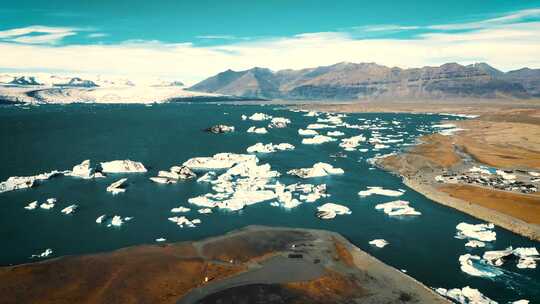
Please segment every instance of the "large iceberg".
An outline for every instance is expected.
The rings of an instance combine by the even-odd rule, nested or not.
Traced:
[[[302,144],[313,144],[311,145],[320,144],[336,141],[336,139],[335,138],[323,135],[316,135],[313,137],[309,138],[305,138],[302,140]]]
[[[320,134],[317,131],[309,129],[299,129],[298,132],[299,135],[304,136],[315,136]]]
[[[496,233],[491,229],[494,229],[494,225],[490,223],[491,224],[470,224],[461,222],[456,226],[457,232],[456,238],[464,238],[473,239],[484,242],[490,242],[496,240]]]
[[[34,186],[38,183],[42,181],[47,180],[52,177],[68,173],[68,171],[59,171],[55,170],[53,171],[32,176],[17,176],[9,177],[6,181],[0,182],[0,193],[16,190],[30,188]]]
[[[277,151],[294,150],[295,148],[294,146],[288,143],[282,143],[274,145],[275,144],[270,143],[268,144],[258,143],[254,145],[249,147],[245,150],[249,153],[272,153]]]
[[[241,162],[252,161],[258,159],[253,155],[242,154],[226,153],[219,153],[211,157],[200,157],[192,158],[186,161],[183,165],[191,169],[207,170],[210,169],[225,169],[230,168],[236,164]]]
[[[267,126],[270,128],[283,128],[287,127],[287,125],[291,123],[291,120],[287,118],[281,117],[274,117],[273,119],[272,117],[271,123]]]
[[[321,177],[329,175],[343,174],[344,173],[343,169],[339,168],[334,168],[332,165],[325,163],[320,162],[315,164],[311,168],[307,168],[293,169],[286,173],[297,176],[301,178],[306,178]]]
[[[352,213],[348,207],[339,204],[331,203],[326,203],[316,208],[318,211],[316,214],[316,216],[322,219],[332,219],[336,217],[336,215],[341,215],[350,214]]]
[[[262,121],[272,119],[272,116],[262,113],[255,113],[249,117],[250,120],[255,121]]]
[[[188,167],[183,165],[181,166],[173,166],[167,171],[158,171],[158,177],[152,177],[149,179],[157,183],[161,183],[165,184],[176,183],[180,180],[188,179],[196,177],[196,174]]]
[[[369,189],[358,192],[358,195],[364,197],[369,196],[375,194],[385,196],[396,197],[400,196],[405,192],[394,190],[385,189],[381,187],[366,187]]]
[[[168,218],[168,220],[175,223],[181,228],[185,227],[184,226],[192,228],[201,223],[201,220],[199,219],[194,219],[190,220],[186,217],[185,216],[182,216],[178,217],[172,217]]]
[[[412,207],[409,206],[409,201],[397,200],[398,201],[387,202],[389,203],[376,204],[375,209],[379,210],[383,210],[387,215],[392,216],[412,216],[421,215],[421,213],[417,211]]]
[[[102,171],[106,173],[142,173],[147,171],[143,164],[139,162],[128,160],[113,160],[115,161],[103,162],[101,163]]]
[[[496,304],[498,303],[490,299],[485,296],[479,291],[468,286],[461,289],[457,288],[448,290],[444,288],[436,288],[436,292],[461,304]]]
[[[479,256],[468,254],[464,254],[459,257],[460,266],[462,271],[472,276],[485,277],[494,277],[501,274],[501,271],[494,267],[484,263]]]
[[[359,136],[355,136],[348,138],[346,138],[342,139],[340,144],[338,145],[348,151],[354,151],[354,149],[360,145],[360,142],[362,142],[366,141],[366,138],[362,135],[357,135]]]

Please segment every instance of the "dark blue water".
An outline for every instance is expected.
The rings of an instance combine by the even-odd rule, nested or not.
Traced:
[[[331,154],[342,151],[337,142],[320,145],[302,145],[297,130],[315,122],[317,118],[268,106],[246,106],[203,104],[167,104],[148,107],[140,105],[85,105],[22,107],[0,106],[0,181],[15,175],[32,175],[56,169],[65,170],[89,158],[94,166],[101,161],[128,159],[140,161],[150,170],[147,174],[128,174],[128,192],[114,196],[104,190],[108,185],[124,175],[110,175],[105,179],[87,180],[64,177],[49,180],[34,188],[0,194],[0,265],[9,265],[33,261],[30,256],[51,247],[54,251],[53,257],[111,250],[126,246],[153,242],[159,236],[171,241],[193,240],[219,234],[251,224],[329,229],[340,233],[362,249],[398,269],[406,269],[408,274],[429,286],[450,288],[472,286],[500,303],[525,298],[533,302],[540,300],[540,272],[536,270],[518,270],[513,262],[507,262],[504,267],[509,272],[494,279],[472,277],[460,271],[458,257],[467,252],[480,255],[486,250],[523,246],[535,246],[539,244],[497,227],[497,240],[484,249],[471,249],[464,246],[465,241],[454,238],[458,222],[479,223],[477,219],[433,202],[403,185],[398,177],[372,167],[366,160],[378,153],[389,153],[405,147],[394,144],[384,151],[346,152],[347,158],[331,158]],[[312,204],[306,203],[292,210],[272,207],[267,203],[252,205],[239,212],[216,211],[210,215],[200,215],[187,202],[188,198],[209,192],[209,186],[191,181],[170,185],[158,185],[147,178],[195,156],[209,156],[221,152],[245,153],[245,149],[258,142],[292,143],[297,150],[260,155],[261,163],[270,163],[273,169],[285,174],[289,169],[312,166],[316,162],[326,162],[345,170],[344,175],[302,181],[316,184],[326,183],[331,197]],[[429,126],[447,117],[435,115],[389,114],[351,114],[344,120],[351,124],[363,123],[358,118],[385,121],[400,121],[400,125],[379,131],[384,135],[405,132],[406,143],[413,143],[421,129],[430,130]],[[391,218],[374,209],[374,205],[396,199],[382,196],[358,197],[357,192],[368,186],[381,186],[392,189],[402,188],[408,190],[400,199],[408,200],[423,216],[403,219]],[[264,126],[269,122],[242,121],[239,116],[257,112],[290,118],[293,122],[287,129],[271,129],[266,135],[245,133],[251,125]],[[333,220],[321,221],[314,216],[317,206],[326,202],[334,202],[346,205],[352,210],[352,215],[338,217]],[[199,227],[182,229],[166,219],[171,216],[170,209],[181,205],[192,208],[188,218],[200,217],[203,222]],[[96,224],[95,219],[103,213],[135,217],[120,228],[108,228]],[[24,210],[24,206],[35,199],[41,201],[51,197],[59,198],[54,210]],[[232,134],[218,135],[201,132],[205,128],[218,123],[233,125],[238,129]],[[367,242],[376,238],[384,238],[391,244],[383,249],[372,248]],[[81,207],[73,216],[64,216],[58,210],[75,203]],[[369,138],[372,131],[340,128],[348,136],[363,134]],[[279,180],[287,184],[299,181],[295,177],[285,176]],[[370,148],[367,143],[360,148]]]

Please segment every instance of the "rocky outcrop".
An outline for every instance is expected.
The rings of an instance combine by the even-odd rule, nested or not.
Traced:
[[[494,68],[485,63],[481,63],[464,66],[456,63],[449,63],[436,67],[428,67],[404,69],[384,66],[373,63],[339,63],[334,65],[300,70],[284,70],[273,72],[267,69],[257,68],[238,72],[230,70],[220,73],[201,82],[190,88],[192,90],[246,97],[296,99],[379,99],[414,98],[437,99],[468,97],[483,98],[495,98],[501,96],[509,96],[517,98],[524,98],[540,96],[540,70],[524,69],[505,73]]]

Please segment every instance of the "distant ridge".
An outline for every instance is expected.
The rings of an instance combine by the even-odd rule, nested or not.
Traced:
[[[375,63],[355,63],[343,62],[332,65],[298,70],[282,70],[274,72],[268,69],[257,67],[242,71],[227,70],[200,82],[189,88],[189,90],[245,97],[276,99],[362,99],[417,98],[438,99],[466,97],[485,98],[507,97],[520,98],[540,97],[540,69],[525,68],[505,73],[485,63],[478,63],[464,66],[457,63],[447,63],[440,66],[404,69],[379,65]]]

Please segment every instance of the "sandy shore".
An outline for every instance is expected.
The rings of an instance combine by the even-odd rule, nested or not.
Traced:
[[[172,244],[136,246],[107,253],[65,257],[34,263],[0,268],[0,303],[217,303],[321,303],[447,303],[451,303],[407,275],[383,263],[354,246],[341,236],[330,231],[251,226],[222,236],[195,242],[185,242]]]
[[[454,113],[479,115],[479,117],[471,120],[452,122],[465,130],[452,136],[444,136],[436,134],[420,137],[418,145],[399,155],[391,156],[378,162],[380,166],[403,177],[405,183],[411,188],[433,200],[504,228],[536,240],[540,240],[540,194],[527,195],[471,185],[441,184],[434,181],[435,176],[452,169],[458,168],[464,164],[464,155],[476,163],[508,170],[540,171],[540,100],[471,100],[467,102],[457,100],[443,102],[357,103],[338,105],[307,105],[300,108],[308,110],[339,112]]]

